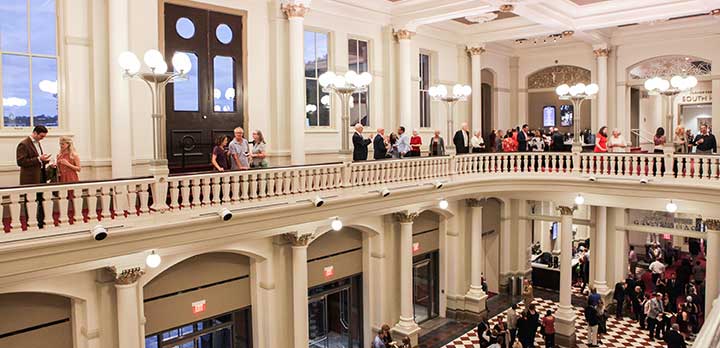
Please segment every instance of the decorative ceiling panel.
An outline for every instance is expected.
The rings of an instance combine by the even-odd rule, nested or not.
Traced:
[[[658,76],[661,77],[670,77],[676,75],[688,75],[699,76],[711,74],[711,63],[695,57],[675,55],[654,58],[640,63],[631,68],[629,72],[631,79],[645,79]]]
[[[519,16],[511,12],[494,11],[490,13],[493,13],[497,15],[497,17],[491,21],[495,21],[510,18],[516,17]],[[467,17],[462,17],[460,18],[453,19],[456,21],[467,25],[471,25],[480,24],[470,20],[469,21]]]
[[[591,77],[591,73],[589,70],[575,66],[563,65],[559,65],[546,68],[531,74],[528,78],[528,89],[554,88],[562,84],[573,85],[579,83],[590,83]]]

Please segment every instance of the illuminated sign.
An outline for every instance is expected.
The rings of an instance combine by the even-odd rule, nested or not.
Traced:
[[[416,242],[412,244],[412,249],[413,253],[415,253],[419,251],[420,251],[420,243],[418,242]]]
[[[330,278],[334,276],[334,266],[330,265],[331,266],[324,267],[323,272],[325,278]]]
[[[192,303],[192,313],[196,315],[197,314],[204,312],[206,309],[206,300],[201,300]]]

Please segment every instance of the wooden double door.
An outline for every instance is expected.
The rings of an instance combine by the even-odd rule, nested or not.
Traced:
[[[169,64],[174,52],[183,52],[189,55],[193,66],[187,78],[167,86],[165,99],[167,152],[168,164],[171,172],[183,172],[209,170],[212,149],[217,138],[224,135],[232,139],[234,127],[244,126],[243,53],[243,16],[167,3],[164,6],[164,21],[165,57]]]

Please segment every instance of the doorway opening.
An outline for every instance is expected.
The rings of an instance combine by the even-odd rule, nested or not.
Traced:
[[[415,322],[419,324],[438,316],[439,312],[439,261],[438,263],[439,255],[438,251],[435,251],[415,256],[413,260],[413,294],[414,316]]]
[[[359,348],[363,347],[362,331],[363,327],[362,298],[362,274],[358,274],[333,282],[320,285],[309,289],[308,312],[309,334],[309,348]]]
[[[252,331],[251,308],[247,307],[230,313],[223,314],[219,316],[199,321],[151,335],[145,337],[145,348],[213,348],[217,347],[230,348],[252,348]]]

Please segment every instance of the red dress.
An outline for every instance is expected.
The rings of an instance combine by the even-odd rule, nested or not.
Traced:
[[[420,146],[422,145],[422,140],[420,136],[411,136],[410,140],[411,150],[414,156],[420,156],[421,152]]]
[[[607,142],[608,138],[605,136],[601,134],[597,134],[598,144],[594,147],[594,152],[600,152],[602,153],[607,152]]]
[[[60,153],[57,157],[58,181],[62,183],[73,182],[79,181],[79,177],[77,172],[68,166],[61,163],[61,160],[64,159],[74,166],[79,166],[78,161],[69,153]]]

